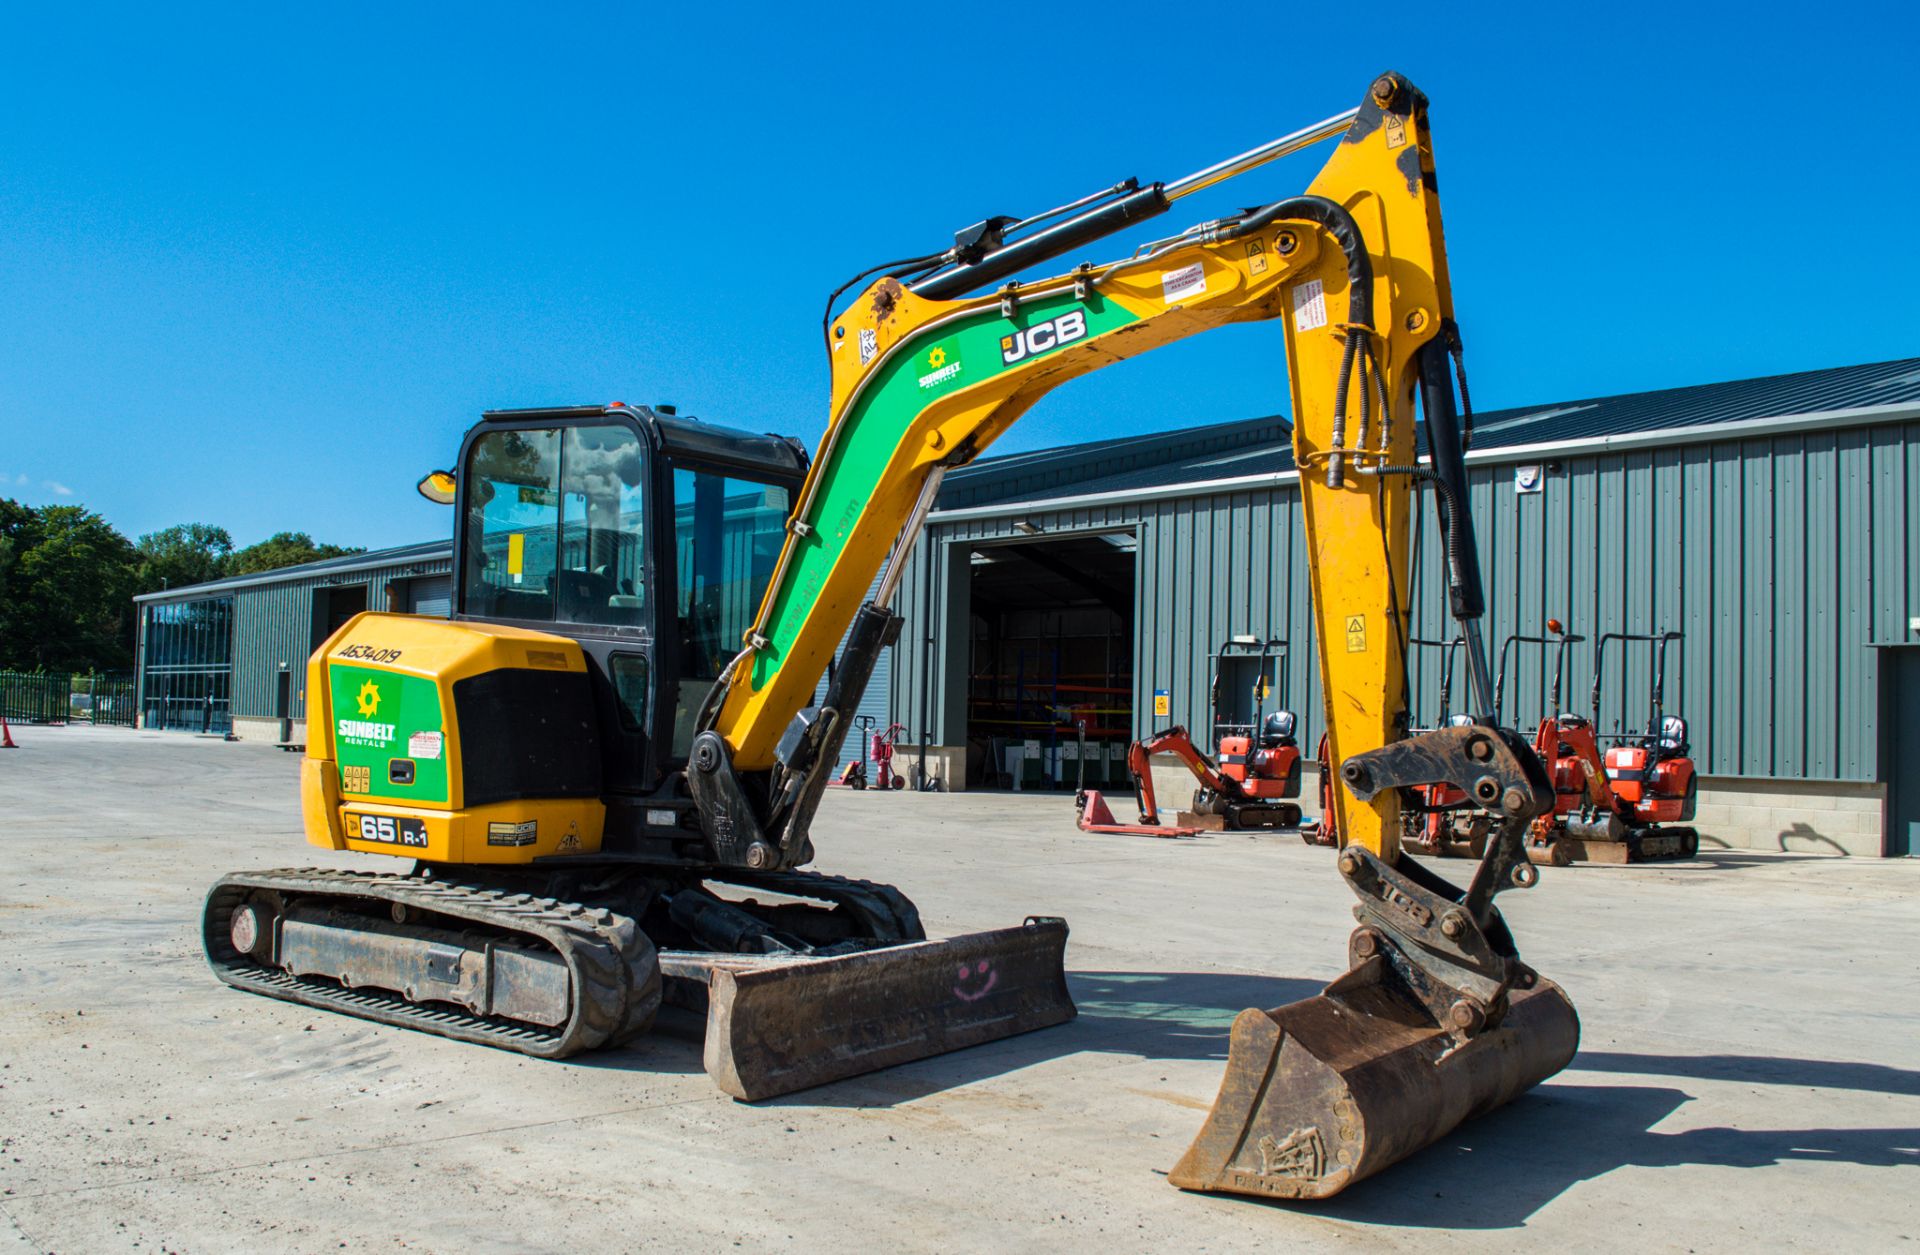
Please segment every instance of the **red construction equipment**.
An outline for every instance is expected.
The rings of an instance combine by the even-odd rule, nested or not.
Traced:
[[[1109,809],[1104,822],[1093,813],[1093,802],[1105,803],[1097,794],[1082,789],[1077,797],[1082,830],[1156,836],[1184,835],[1214,827],[1235,830],[1293,827],[1299,823],[1300,753],[1295,741],[1296,715],[1288,710],[1265,711],[1265,702],[1274,692],[1273,663],[1287,655],[1285,640],[1247,635],[1230,638],[1220,649],[1210,696],[1219,762],[1210,759],[1196,746],[1184,726],[1172,726],[1130,746],[1127,761],[1140,814],[1138,825],[1114,822]],[[1173,825],[1162,824],[1150,768],[1152,755],[1164,752],[1176,755],[1200,783],[1191,803],[1196,822]],[[1250,722],[1221,721],[1224,672],[1235,659],[1256,662]]]
[[[1619,863],[1691,858],[1698,852],[1698,834],[1692,827],[1666,827],[1692,819],[1697,786],[1684,718],[1665,715],[1663,705],[1666,646],[1683,638],[1679,632],[1605,633],[1597,643],[1592,720],[1560,710],[1566,644],[1584,641],[1550,618],[1546,638],[1513,634],[1502,646],[1495,707],[1501,706],[1509,649],[1515,642],[1555,647],[1550,694],[1551,713],[1540,722],[1533,745],[1555,784],[1555,809],[1534,819],[1530,832],[1532,861],[1564,866],[1576,861]],[[1610,641],[1645,643],[1653,647],[1651,708],[1645,732],[1598,730],[1606,647]],[[1602,752],[1602,740],[1617,742]]]
[[[897,722],[890,724],[884,733],[870,731],[878,723],[872,716],[860,715],[855,718],[861,734],[861,758],[848,762],[835,783],[847,787],[863,790],[871,787],[881,791],[902,790],[906,788],[905,780],[893,772],[891,765],[898,736],[905,726]],[[869,752],[875,767],[871,784],[867,772]]]

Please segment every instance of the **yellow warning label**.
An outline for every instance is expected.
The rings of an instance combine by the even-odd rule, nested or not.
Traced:
[[[1406,142],[1405,119],[1398,115],[1390,113],[1385,118],[1385,130],[1386,146],[1391,150],[1404,146]]]
[[[1263,244],[1260,239],[1256,238],[1249,241],[1246,246],[1246,253],[1249,264],[1249,270],[1252,275],[1259,275],[1265,273],[1268,267],[1268,262],[1264,252]]]
[[[1168,691],[1162,690],[1156,690],[1153,696],[1153,708],[1155,717],[1160,718],[1168,717],[1170,713],[1170,695]]]
[[[1365,615],[1349,615],[1346,619],[1345,627],[1347,652],[1352,653],[1366,652],[1367,648]]]

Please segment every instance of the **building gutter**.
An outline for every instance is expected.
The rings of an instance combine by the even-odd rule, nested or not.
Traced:
[[[1814,430],[1877,425],[1920,419],[1920,404],[1909,402],[1628,433],[1478,450],[1466,454],[1468,465],[1526,463],[1552,457],[1696,444]],[[928,523],[953,523],[1034,513],[1275,488],[1298,481],[1297,469],[1261,474],[995,504],[930,512]]]
[[[451,540],[443,552],[418,554],[410,557],[368,555],[365,561],[329,565],[320,570],[305,570],[300,566],[286,567],[249,576],[236,577],[136,595],[132,600],[137,604],[182,600],[193,600],[266,585],[310,581],[328,581],[331,577],[382,569],[401,569],[442,562],[451,563]],[[433,572],[410,571],[411,574],[429,574]]]

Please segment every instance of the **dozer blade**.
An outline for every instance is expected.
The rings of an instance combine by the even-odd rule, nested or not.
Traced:
[[[1544,980],[1511,994],[1507,1013],[1498,1025],[1462,1042],[1388,978],[1383,958],[1369,958],[1318,995],[1274,1010],[1246,1009],[1232,1024],[1229,1060],[1219,1095],[1198,1137],[1169,1176],[1179,1188],[1287,1199],[1323,1199],[1431,1144],[1465,1121],[1511,1100],[1569,1064],[1577,1047],[1580,1026],[1573,1006],[1558,986]]]
[[[840,956],[787,958],[666,951],[659,956],[674,999],[676,982],[696,982],[707,987],[704,1066],[715,1084],[738,1100],[755,1101],[1061,1023],[1076,1015],[1064,976],[1065,921],[1031,918],[1024,926],[962,936],[945,941],[904,943]]]

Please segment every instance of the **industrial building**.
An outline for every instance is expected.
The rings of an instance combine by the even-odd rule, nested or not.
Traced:
[[[315,647],[355,614],[370,608],[446,616],[451,608],[451,543],[442,541],[352,555],[141,596],[136,657],[141,727],[268,738],[280,734],[282,672],[288,675],[285,711],[296,722],[304,718],[305,662]]]
[[[1587,639],[1567,648],[1564,706],[1588,713],[1596,644],[1605,632],[1678,630],[1665,681],[1666,711],[1686,717],[1703,778],[1697,826],[1721,844],[1876,855],[1920,852],[1920,358],[1479,414],[1467,460],[1490,615],[1483,631],[1495,650],[1509,633],[1541,634],[1550,616]],[[893,709],[951,782],[1074,781],[1079,721],[1104,752],[1089,755],[1090,778],[1120,781],[1115,746],[1175,721],[1206,737],[1219,647],[1234,635],[1285,640],[1272,698],[1300,714],[1302,746],[1318,743],[1321,706],[1298,491],[1284,418],[1270,418],[984,460],[950,475],[900,594],[907,625],[894,662]],[[1614,643],[1598,726],[1644,728],[1651,694],[1649,648],[1628,660]],[[1548,650],[1516,645],[1509,659],[1503,718],[1529,732],[1548,711]],[[1426,503],[1411,598],[1415,640],[1447,637],[1439,546]],[[1415,719],[1437,721],[1441,648],[1411,650]],[[1223,722],[1244,721],[1254,688],[1242,662],[1222,680]],[[1463,707],[1464,679],[1455,679],[1453,711]]]
[[[1709,843],[1875,855],[1920,853],[1920,358],[1480,413],[1468,462],[1488,599],[1490,647],[1559,619],[1578,640],[1566,648],[1562,706],[1590,714],[1597,644],[1605,633],[1672,631],[1664,709],[1687,719],[1704,779],[1697,822]],[[951,788],[1119,784],[1122,747],[1153,728],[1182,722],[1204,740],[1215,721],[1245,721],[1255,700],[1297,711],[1303,746],[1318,742],[1321,704],[1297,488],[1286,419],[1275,417],[986,459],[950,474],[895,602],[908,623],[862,709],[906,726],[904,763]],[[146,726],[277,736],[277,676],[288,668],[290,716],[303,715],[301,666],[310,649],[359,608],[446,613],[451,550],[441,541],[144,596],[140,648],[142,711]],[[1463,677],[1440,710],[1448,631],[1430,503],[1423,503],[1412,599],[1414,640],[1410,669],[1415,719],[1428,725],[1466,704]],[[1652,649],[1612,642],[1601,687],[1599,727],[1644,728],[1653,692]],[[1501,716],[1527,730],[1550,710],[1551,650],[1521,643],[1507,652]],[[1285,642],[1262,688],[1257,653],[1220,663],[1221,645],[1236,636]]]

